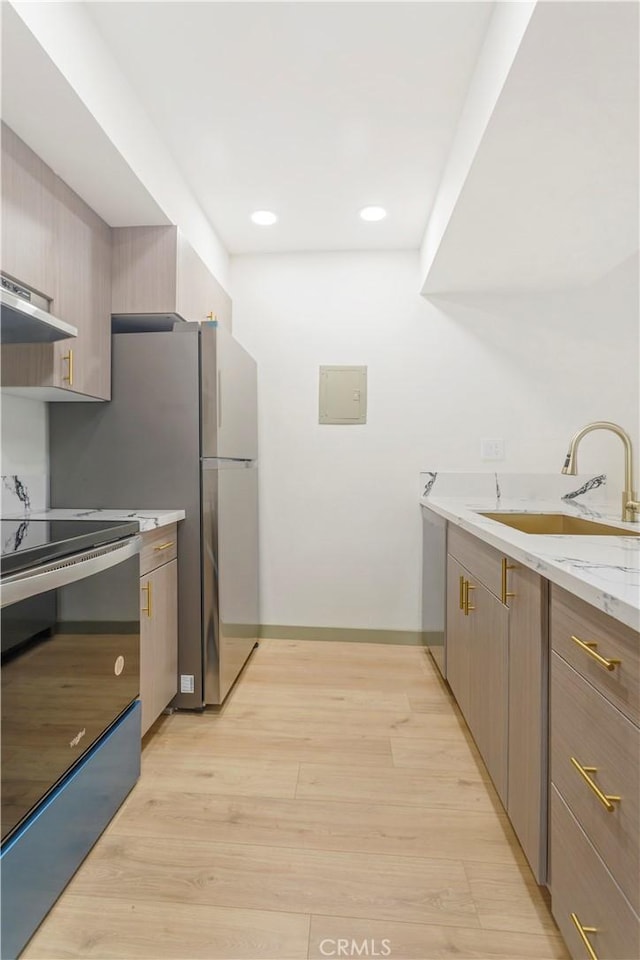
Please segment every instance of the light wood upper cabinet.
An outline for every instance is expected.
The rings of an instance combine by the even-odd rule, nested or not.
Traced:
[[[62,385],[75,392],[102,399],[110,399],[111,392],[110,361],[111,357],[110,324],[111,229],[59,178],[56,185],[56,245],[58,252],[58,276],[57,295],[54,301],[54,312],[78,328],[79,334],[75,341],[55,343],[56,375],[62,378]],[[72,350],[70,379],[70,361],[65,359]]]
[[[51,312],[78,328],[78,336],[54,343],[4,344],[2,351],[2,389],[44,400],[110,400],[110,328],[111,228],[8,128],[3,127],[2,154],[2,271],[42,293],[51,300]]]
[[[54,219],[56,178],[52,170],[42,162],[10,128],[2,123],[2,186],[1,201],[2,271],[12,278],[29,286],[47,298],[53,299],[56,291],[56,276],[57,266]]]
[[[231,331],[231,300],[176,226],[148,226],[114,228],[113,238],[112,313],[118,315],[175,315],[189,321],[202,321],[216,317],[221,324]]]

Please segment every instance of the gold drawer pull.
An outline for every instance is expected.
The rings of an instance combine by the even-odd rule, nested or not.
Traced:
[[[68,365],[68,370],[67,375],[63,377],[63,382],[68,382],[70,388],[73,384],[74,373],[73,358],[73,350],[70,348],[67,354],[62,357],[63,362],[67,361]]]
[[[609,812],[615,811],[615,803],[621,802],[621,796],[606,795],[603,793],[589,774],[597,773],[597,767],[583,767],[575,757],[571,757],[570,760],[590,788]]]
[[[175,541],[171,540],[161,544],[154,547],[154,551],[163,551],[170,548],[170,547],[174,546]]]
[[[464,611],[465,595],[465,578],[461,575],[459,578],[459,609]]]
[[[516,568],[517,565],[509,564],[507,558],[502,558],[501,565],[501,600],[504,605],[506,605],[509,598],[515,597],[514,593],[508,591],[507,579],[508,571]]]
[[[468,616],[470,611],[474,611],[475,607],[470,605],[469,600],[469,591],[476,588],[470,584],[468,580],[464,580],[464,615]]]
[[[574,924],[591,960],[599,960],[586,934],[591,934],[599,932],[596,927],[586,927],[581,924],[576,914],[571,912],[570,917]]]
[[[141,612],[147,615],[148,618],[151,618],[152,614],[152,587],[150,581],[141,587],[143,593],[146,592],[146,606],[142,608]]]
[[[613,671],[617,665],[621,665],[621,660],[612,658],[608,659],[603,657],[597,653],[597,642],[586,642],[571,634],[571,640],[573,641],[590,656],[609,671]]]

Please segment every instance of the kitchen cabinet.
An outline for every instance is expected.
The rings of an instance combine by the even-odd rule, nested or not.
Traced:
[[[619,960],[640,956],[640,891],[638,883],[640,872],[640,785],[638,759],[640,755],[640,713],[637,706],[639,634],[553,585],[551,589],[551,807],[550,855],[552,910],[573,957],[598,957]]]
[[[78,328],[78,337],[52,343],[4,344],[2,352],[2,385],[4,390],[43,400],[110,400],[110,326],[111,228],[7,128],[3,129],[2,158],[3,169],[2,188],[3,235],[2,270],[45,295],[51,302],[51,312]],[[5,163],[10,172],[5,176]]]
[[[448,561],[448,575],[452,588],[448,594],[447,619],[447,678],[499,795],[505,804],[507,791],[507,734],[508,688],[507,675],[508,613],[497,600],[468,569],[449,556]]]
[[[508,795],[507,812],[520,842],[538,881],[543,883],[547,872],[548,740],[548,582],[533,571],[502,557],[501,564],[506,560],[505,589],[509,623],[509,674]]]
[[[547,674],[548,644],[546,583],[539,576],[517,564],[471,535],[450,524],[448,534],[447,627],[446,636],[447,678],[535,875],[540,883],[546,879],[547,810]]]
[[[56,288],[56,251],[54,235],[55,175],[6,125],[2,123],[2,180],[1,184],[2,222],[1,226],[2,248],[2,271],[12,278],[29,286],[47,298],[52,299]]]
[[[173,524],[144,534],[140,559],[140,589],[141,603],[140,626],[140,696],[142,708],[141,732],[143,736],[177,693],[178,660],[177,655],[177,526]]]
[[[470,716],[471,659],[469,621],[465,615],[466,579],[468,571],[450,555],[447,558],[447,585],[446,640],[447,679],[465,719]]]
[[[178,228],[174,226],[115,227],[113,234],[112,311],[115,316],[149,315],[195,321],[217,318],[220,324],[231,330],[231,300]]]

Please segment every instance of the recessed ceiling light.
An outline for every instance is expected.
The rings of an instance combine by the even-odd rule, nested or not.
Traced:
[[[250,218],[255,225],[268,226],[275,224],[278,218],[273,212],[265,210],[259,210],[252,213]]]
[[[382,220],[387,216],[387,212],[384,208],[377,206],[370,206],[363,208],[360,212],[360,217],[366,221],[373,222]]]

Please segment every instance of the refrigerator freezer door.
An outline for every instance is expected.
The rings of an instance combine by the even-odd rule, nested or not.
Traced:
[[[204,676],[205,700],[209,705],[222,703],[258,639],[258,473],[255,461],[203,460],[202,485],[203,494],[202,513],[204,635]]]
[[[257,458],[257,366],[253,359],[224,328],[203,325],[201,337],[202,421],[202,458],[225,458],[252,460]]]

